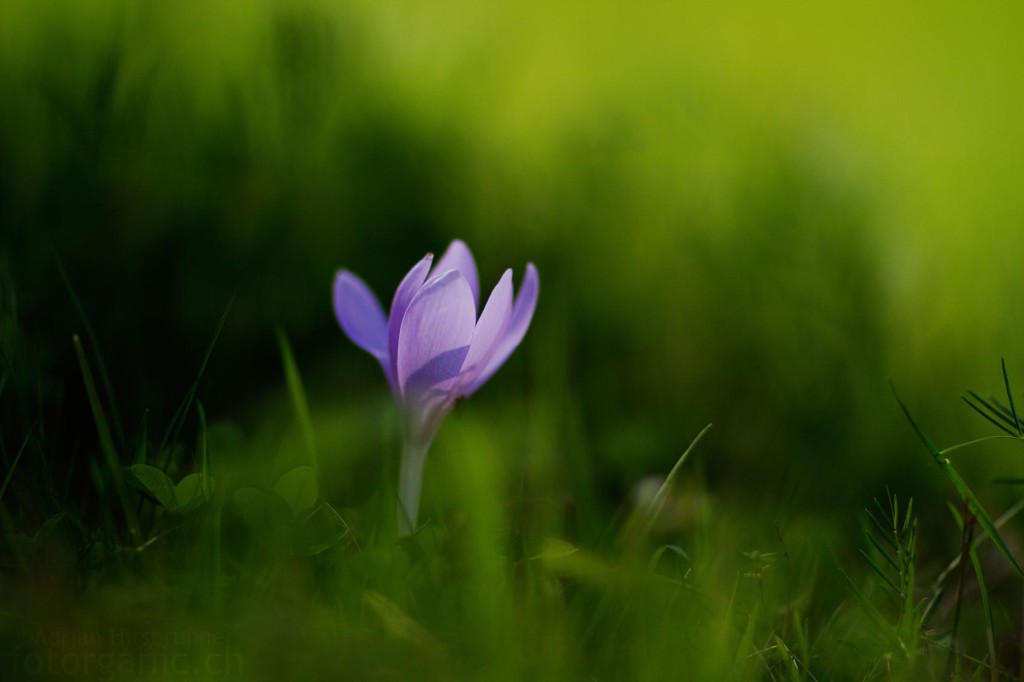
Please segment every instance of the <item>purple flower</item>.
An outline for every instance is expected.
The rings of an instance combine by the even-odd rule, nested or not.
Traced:
[[[479,282],[475,262],[466,244],[456,239],[432,269],[433,255],[428,254],[412,268],[397,287],[388,317],[371,289],[353,273],[340,269],[334,281],[334,308],[342,330],[358,346],[373,355],[381,365],[402,416],[403,451],[400,476],[398,520],[399,535],[409,535],[415,528],[424,459],[438,427],[457,399],[473,394],[501,367],[521,341],[531,322],[540,288],[536,268],[528,262],[522,286],[513,300],[512,269],[505,270],[479,315]]]

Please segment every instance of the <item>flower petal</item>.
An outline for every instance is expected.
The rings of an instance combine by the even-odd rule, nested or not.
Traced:
[[[449,398],[468,351],[476,322],[475,308],[470,287],[460,272],[452,270],[423,286],[408,305],[402,321],[396,360],[396,377],[404,402],[415,407],[420,403]]]
[[[336,316],[343,331],[357,346],[370,353],[383,363],[387,361],[388,355],[387,322],[383,309],[375,295],[361,279],[349,271],[339,270],[335,278],[333,294]]]
[[[512,270],[508,268],[492,291],[476,325],[468,353],[461,370],[460,384],[465,388],[472,386],[477,377],[487,365],[501,341],[511,319],[513,307],[513,293]]]
[[[431,272],[431,278],[440,277],[449,270],[456,270],[460,272],[472,291],[475,311],[479,301],[479,279],[475,261],[468,247],[463,241],[457,239],[452,241],[448,248]]]
[[[539,279],[536,267],[528,262],[523,283],[517,295],[511,317],[501,339],[497,344],[492,355],[483,369],[467,389],[466,395],[472,394],[492,376],[504,363],[522,340],[531,322],[536,306],[539,290]]]
[[[400,393],[394,380],[397,375],[397,360],[399,339],[402,321],[408,307],[416,294],[424,284],[433,259],[433,254],[429,253],[418,262],[407,274],[398,286],[392,302],[389,319],[387,325],[387,339],[390,361],[390,372],[389,379],[396,394]]]

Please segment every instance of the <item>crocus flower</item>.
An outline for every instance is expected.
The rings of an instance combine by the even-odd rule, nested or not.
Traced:
[[[522,340],[530,324],[539,292],[538,274],[532,263],[527,264],[524,280],[517,295],[513,298],[512,269],[505,270],[479,315],[479,283],[476,265],[469,249],[461,240],[454,240],[435,266],[431,253],[415,264],[397,287],[388,316],[374,294],[362,280],[347,270],[339,270],[334,281],[334,307],[340,326],[352,342],[375,357],[381,366],[401,413],[403,449],[401,462],[398,507],[398,534],[407,536],[415,530],[424,460],[435,433],[457,399],[473,394],[501,367]]]

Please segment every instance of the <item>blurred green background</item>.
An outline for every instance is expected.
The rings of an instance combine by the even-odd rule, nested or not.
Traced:
[[[889,378],[940,445],[990,431],[956,399],[964,388],[999,391],[999,357],[1024,377],[1018,260],[1024,238],[1024,98],[1019,10],[1014,4],[739,2],[711,8],[688,3],[413,2],[7,1],[0,8],[0,206],[3,349],[15,376],[3,404],[8,451],[35,414],[45,415],[55,455],[76,472],[97,449],[70,338],[84,327],[55,263],[61,262],[95,330],[126,428],[166,422],[185,392],[228,299],[237,298],[199,394],[226,443],[261,440],[287,442],[290,422],[274,328],[287,332],[304,376],[322,454],[327,498],[355,508],[385,480],[398,454],[390,398],[376,363],[344,338],[333,317],[329,291],[336,267],[359,272],[384,301],[416,259],[460,236],[476,253],[485,290],[505,268],[536,262],[541,276],[540,304],[530,332],[505,369],[449,420],[431,457],[440,461],[469,434],[493,447],[510,491],[522,485],[557,503],[549,514],[574,537],[600,537],[640,477],[667,471],[701,426],[716,424],[694,464],[707,489],[736,507],[766,510],[766,524],[807,513],[855,525],[855,511],[890,486],[902,495],[947,492],[890,396]],[[964,464],[973,479],[1022,473],[1013,452],[998,451]]]

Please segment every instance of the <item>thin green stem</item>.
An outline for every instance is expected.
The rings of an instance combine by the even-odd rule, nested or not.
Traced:
[[[961,614],[967,566],[967,561],[965,561],[969,554],[972,540],[973,520],[968,502],[964,501],[962,515],[962,528],[960,550],[960,570],[958,576],[955,596],[953,622],[950,637],[950,648],[947,662],[946,677],[953,680],[953,675],[959,654],[958,649],[958,632]]]
[[[954,451],[970,446],[993,440],[1022,440],[1021,437],[1014,435],[990,435],[954,445],[939,451],[940,455],[944,456]]]
[[[120,460],[115,447],[113,438],[99,398],[94,380],[79,337],[74,334],[72,341],[81,370],[88,398],[93,414],[100,440],[100,448],[104,456],[110,478],[126,519],[132,541],[138,543],[141,539],[141,532],[135,512],[130,502]]]
[[[419,503],[422,486],[423,469],[430,443],[419,443],[414,439],[404,438],[399,477],[399,491],[397,507],[397,525],[399,538],[412,535],[416,528]]]

